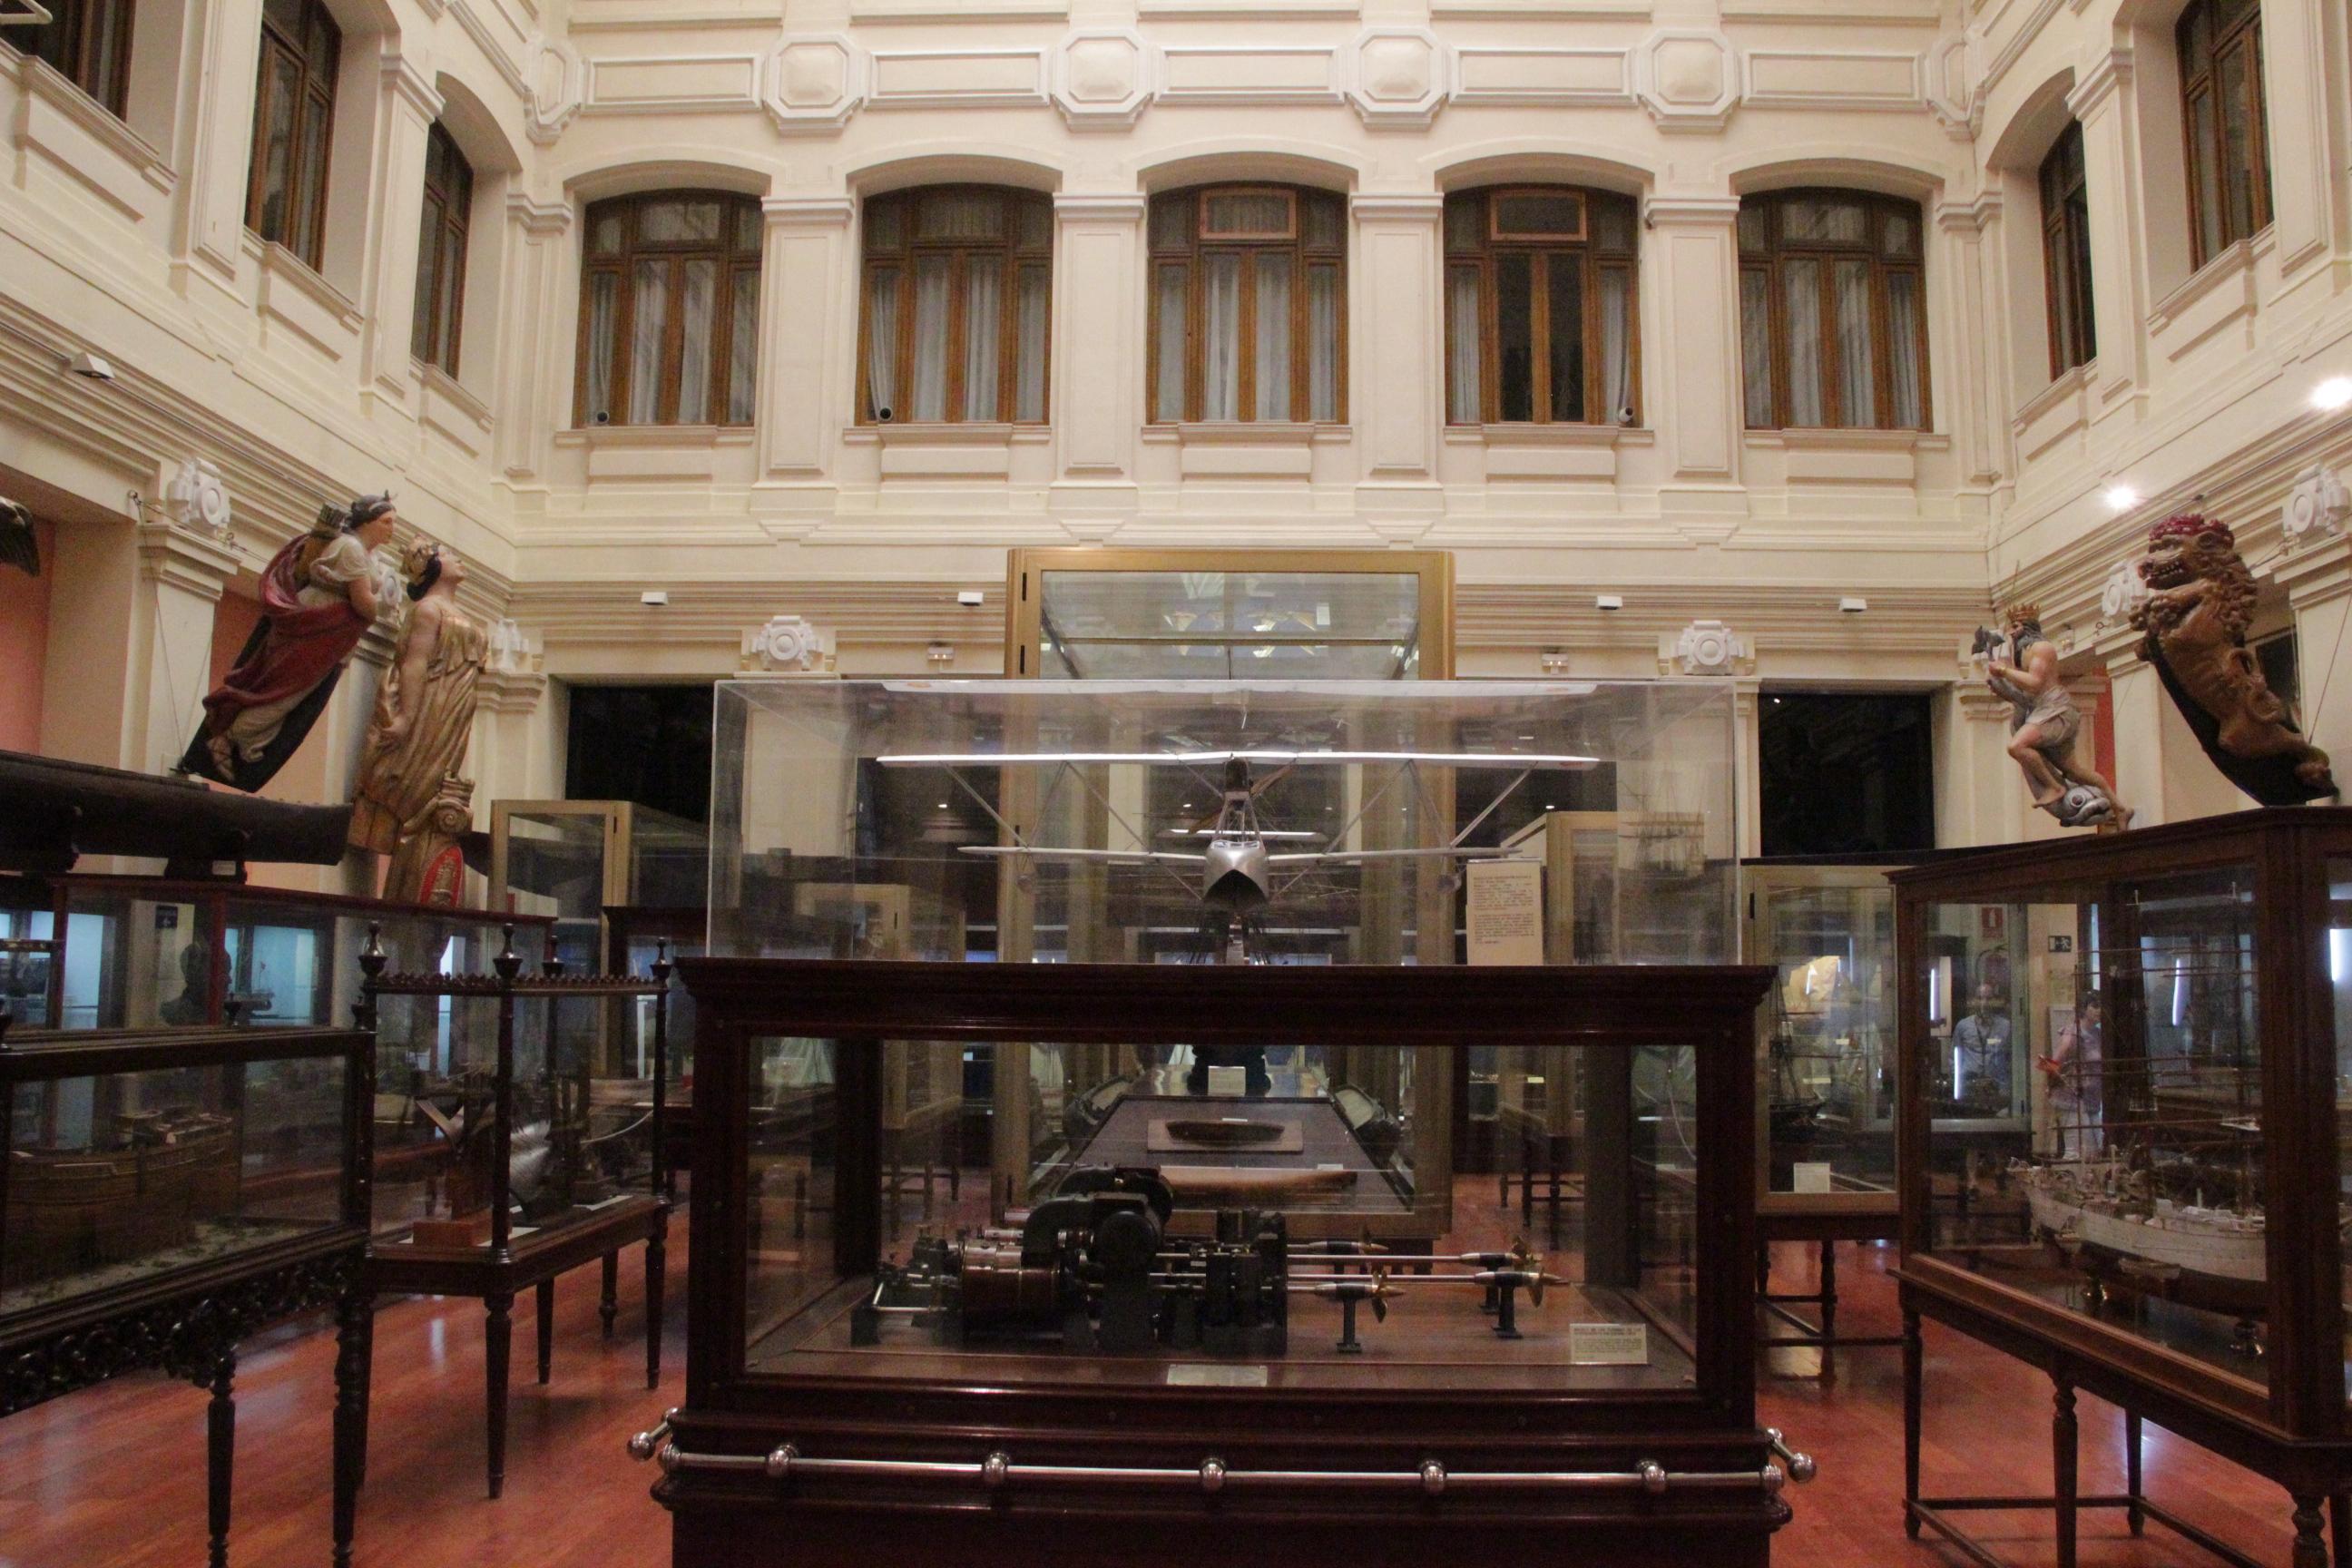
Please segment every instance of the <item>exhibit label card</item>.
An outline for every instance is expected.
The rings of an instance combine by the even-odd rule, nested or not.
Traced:
[[[1645,1323],[1576,1322],[1570,1326],[1570,1365],[1624,1365],[1645,1366],[1649,1363]]]
[[[1473,860],[1466,866],[1465,921],[1467,961],[1472,965],[1541,965],[1544,962],[1543,866],[1536,860]]]
[[[1832,1173],[1832,1163],[1827,1162],[1793,1162],[1792,1166],[1792,1191],[1798,1194],[1829,1194],[1834,1191]]]
[[[1164,1384],[1175,1386],[1265,1387],[1268,1382],[1266,1366],[1260,1364],[1177,1363],[1168,1366]]]

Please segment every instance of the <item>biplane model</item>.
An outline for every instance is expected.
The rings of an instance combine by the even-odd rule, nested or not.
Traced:
[[[1164,867],[1178,874],[1197,872],[1198,883],[1185,882],[1202,904],[1240,921],[1275,902],[1301,877],[1321,868],[1396,860],[1457,861],[1507,857],[1511,850],[1467,846],[1466,839],[1529,775],[1537,772],[1590,769],[1597,759],[1565,753],[1256,749],[1101,752],[985,752],[885,754],[877,760],[887,768],[941,768],[995,820],[1009,842],[961,846],[962,854],[1033,861]],[[1201,847],[1166,849],[1065,847],[1034,844],[961,776],[964,767],[1083,767],[1095,764],[1187,768],[1205,779],[1213,769],[1220,777],[1214,815],[1170,831],[1179,838],[1205,838]],[[1389,784],[1370,792],[1353,816],[1334,834],[1269,828],[1260,819],[1258,798],[1295,769],[1348,765],[1392,766],[1405,778],[1422,767],[1517,771],[1516,776],[1478,816],[1444,845],[1397,848],[1347,848],[1346,839],[1385,795]],[[1122,819],[1119,825],[1139,846],[1145,837]],[[1308,843],[1314,847],[1276,849],[1281,843]]]

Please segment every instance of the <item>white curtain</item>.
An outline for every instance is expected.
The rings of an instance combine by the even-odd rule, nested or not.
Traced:
[[[1017,286],[1015,420],[1026,423],[1043,423],[1045,418],[1046,374],[1048,345],[1048,268],[1032,265],[1019,269]]]
[[[659,259],[644,259],[635,264],[634,311],[629,382],[629,424],[648,425],[659,422],[663,347],[665,340],[668,298],[668,263]]]
[[[758,267],[740,268],[732,274],[732,318],[730,336],[727,424],[745,426],[753,422],[756,397],[757,328],[761,274]]]
[[[1241,418],[1239,391],[1241,364],[1242,257],[1229,254],[1210,256],[1203,260],[1202,384],[1202,418],[1206,421],[1229,422]]]
[[[1255,356],[1255,419],[1279,422],[1291,419],[1292,337],[1291,298],[1291,258],[1286,254],[1264,254],[1256,258]]]
[[[1339,419],[1341,341],[1340,274],[1337,267],[1315,266],[1308,268],[1308,419],[1319,423],[1335,423]]]
[[[922,257],[916,261],[914,283],[914,359],[909,417],[917,421],[936,422],[948,418],[947,402],[949,330],[950,312],[950,262],[944,257]]]
[[[1481,300],[1478,273],[1475,268],[1458,267],[1448,269],[1448,311],[1450,329],[1448,350],[1448,419],[1452,424],[1475,425],[1483,422],[1481,372]]]
[[[1923,369],[1919,357],[1919,279],[1915,273],[1891,272],[1887,279],[1889,310],[1888,331],[1893,425],[1903,429],[1923,428]]]
[[[1153,420],[1167,423],[1181,421],[1186,416],[1184,401],[1188,330],[1188,268],[1181,265],[1163,265],[1157,269],[1157,331],[1153,389]]]
[[[1778,424],[1773,398],[1769,319],[1769,274],[1761,268],[1743,268],[1740,274],[1741,340],[1746,426],[1752,429],[1770,429]]]
[[[1631,422],[1630,300],[1631,294],[1630,276],[1623,268],[1605,268],[1600,271],[1602,398],[1604,405],[1594,423],[1621,424]]]
[[[590,278],[591,313],[586,417],[591,425],[610,423],[612,381],[615,347],[615,314],[619,280],[617,274],[598,271]]]
[[[898,406],[896,374],[899,340],[899,273],[896,268],[876,269],[869,275],[867,288],[867,358],[868,416],[879,420],[887,414],[894,421],[904,414]]]
[[[1859,260],[1843,260],[1833,263],[1836,320],[1836,342],[1843,426],[1866,428],[1878,424],[1874,393],[1873,344],[1871,334],[1868,263]]]
[[[961,416],[966,420],[992,421],[999,417],[998,393],[1002,313],[1002,260],[995,256],[971,256],[966,258],[964,329],[964,406]]]
[[[717,263],[707,258],[686,261],[682,305],[680,382],[676,420],[683,424],[710,423],[711,347],[717,278]]]
[[[1819,263],[1810,258],[1791,258],[1783,263],[1782,280],[1784,286],[1788,346],[1789,425],[1799,427],[1818,427],[1823,423],[1821,352],[1822,338],[1820,307]]]

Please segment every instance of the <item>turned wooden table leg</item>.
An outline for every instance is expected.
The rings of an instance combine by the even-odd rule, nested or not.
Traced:
[[[2293,1568],[2328,1568],[2329,1553],[2323,1526],[2325,1519],[2321,1506],[2322,1499],[2316,1495],[2295,1494],[2294,1519],[2295,1535],[2290,1561]]]
[[[1832,1342],[1834,1338],[1837,1301],[1834,1241],[1824,1238],[1820,1247],[1819,1281],[1821,1336],[1822,1340],[1820,1381],[1826,1384],[1835,1384],[1836,1376]]]
[[[2126,1522],[2131,1534],[2137,1536],[2144,1532],[2145,1513],[2139,1505],[2144,1488],[2143,1450],[2143,1419],[2137,1411],[2126,1411],[2126,1492],[2131,1500],[2126,1511]]]
[[[617,1299],[619,1252],[616,1248],[603,1255],[601,1261],[601,1293],[599,1311],[604,1337],[608,1340],[613,1338],[617,1312]]]
[[[233,1345],[222,1352],[212,1366],[209,1383],[211,1396],[207,1410],[207,1436],[209,1560],[212,1568],[226,1568],[233,1492],[235,1410],[232,1391],[236,1361]]]
[[[338,1351],[335,1366],[336,1397],[333,1417],[333,1562],[336,1568],[350,1568],[355,1527],[357,1496],[364,1477],[367,1407],[365,1395],[371,1370],[373,1293],[356,1287],[345,1292],[338,1304]]]
[[[2075,1410],[2076,1397],[2073,1384],[2062,1374],[2053,1374],[2053,1415],[2052,1431],[2055,1510],[2056,1552],[2058,1568],[2077,1568],[2078,1420]]]
[[[653,1233],[647,1241],[646,1256],[646,1373],[648,1389],[658,1387],[662,1355],[663,1302],[666,1255],[666,1219]]]
[[[486,1296],[486,1374],[488,1496],[495,1500],[502,1494],[508,1418],[509,1385],[512,1325],[510,1315],[514,1299],[512,1291],[496,1290]]]
[[[1903,1361],[1906,1532],[1914,1541],[1920,1535],[1920,1522],[1909,1505],[1916,1503],[1919,1494],[1923,1372],[1923,1347],[1920,1315],[1906,1306],[1903,1313],[1902,1357]]]
[[[537,1382],[542,1385],[549,1384],[551,1375],[551,1355],[555,1319],[555,1280],[551,1278],[538,1281],[536,1289],[537,1349]]]

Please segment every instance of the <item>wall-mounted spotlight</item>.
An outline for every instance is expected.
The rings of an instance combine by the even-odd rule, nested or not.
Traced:
[[[953,646],[934,641],[926,647],[926,658],[933,668],[944,669],[953,662],[956,651]]]
[[[98,382],[110,382],[116,379],[116,373],[108,362],[83,350],[72,355],[66,363],[66,368],[72,374]]]
[[[669,602],[669,595],[666,590],[648,590],[640,594],[640,604],[648,606],[667,606]]]
[[[961,607],[979,607],[984,603],[984,593],[979,590],[962,590],[957,594],[957,602]]]
[[[2142,498],[2137,491],[2127,485],[2117,484],[2105,491],[2105,500],[2111,509],[2118,512],[2127,511],[2139,503]]]
[[[2314,388],[2310,398],[2313,407],[2324,412],[2336,412],[2352,405],[2352,377],[2338,376],[2324,380]]]
[[[1623,600],[1620,595],[1596,595],[1595,604],[1596,609],[1602,611],[1615,611],[1622,609]]]
[[[1866,612],[1868,607],[1866,598],[1856,596],[1842,596],[1838,604],[1838,609],[1844,614],[1859,614]]]

